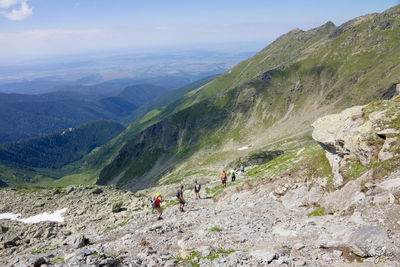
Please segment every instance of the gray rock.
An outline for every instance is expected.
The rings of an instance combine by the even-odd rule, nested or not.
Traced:
[[[5,234],[6,233],[8,232],[9,228],[10,227],[2,226],[1,227],[1,233]]]
[[[299,250],[300,250],[306,246],[302,243],[296,243],[293,247],[294,249]]]
[[[390,193],[382,193],[375,196],[374,195],[373,202],[376,205],[378,205],[393,204],[395,201],[395,197]]]
[[[254,251],[250,253],[250,254],[256,258],[257,258],[267,263],[271,263],[273,260],[277,258],[277,256],[275,252],[273,251]]]
[[[76,249],[79,248],[86,246],[89,242],[89,240],[82,234],[76,234],[67,238],[63,243],[66,245],[70,245],[74,248]]]
[[[355,155],[363,164],[368,163],[372,156],[372,151],[371,147],[359,141],[362,140],[365,135],[373,131],[372,123],[365,123],[362,116],[363,112],[362,110],[364,106],[356,106],[347,109],[338,114],[333,114],[320,118],[312,124],[314,130],[312,134],[313,138],[317,141],[330,153],[334,155],[337,155],[342,158],[346,155]]]
[[[30,258],[27,262],[27,266],[39,267],[43,264],[46,264],[47,262],[47,261],[44,257],[38,256]]]
[[[304,260],[300,260],[296,261],[294,265],[297,266],[302,266],[306,265],[306,261]]]
[[[85,257],[93,254],[97,252],[96,251],[88,249],[83,249],[79,251],[76,255],[77,258],[79,259],[83,259]]]
[[[365,183],[364,187],[365,185],[365,189],[366,187],[368,190],[375,187],[377,185],[375,184],[370,182],[366,182],[368,183]]]
[[[103,190],[100,188],[97,188],[93,189],[91,193],[94,194],[99,194],[103,193]]]
[[[120,211],[123,204],[123,203],[122,201],[118,201],[118,202],[113,203],[112,208],[112,212],[115,213],[119,212]]]
[[[146,251],[146,253],[148,256],[151,255],[155,254],[158,252],[151,247],[148,247]]]
[[[364,257],[370,257],[381,256],[386,253],[386,244],[388,244],[389,238],[388,233],[388,229],[383,227],[372,226],[368,225],[369,226],[364,226],[359,230],[350,235],[348,242],[348,245],[352,252],[359,256]]]
[[[168,260],[165,264],[165,266],[176,266],[176,265],[178,262],[178,260],[174,259],[170,260]]]
[[[3,248],[5,249],[17,246],[19,245],[13,240],[10,240],[3,243]]]
[[[208,247],[201,247],[199,250],[201,257],[208,257],[211,253],[211,252]]]
[[[112,257],[111,257],[109,258],[108,258],[101,260],[95,264],[97,265],[95,266],[102,267],[113,267],[118,265],[119,263],[120,262],[116,259]]]
[[[378,154],[378,157],[379,161],[383,161],[391,159],[395,156],[395,153],[389,150],[391,150],[391,149],[397,141],[397,138],[386,138],[386,139],[382,148]]]
[[[285,194],[288,189],[284,186],[277,186],[274,191],[276,195],[277,195],[281,196]]]

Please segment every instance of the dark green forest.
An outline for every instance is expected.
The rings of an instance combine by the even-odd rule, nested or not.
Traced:
[[[117,135],[125,129],[122,125],[116,122],[106,121],[103,120],[87,123],[75,128],[71,128],[59,133],[31,139],[23,141],[5,144],[0,146],[0,162],[6,165],[31,167],[38,168],[59,168],[67,164],[78,160],[95,148],[102,145]]]

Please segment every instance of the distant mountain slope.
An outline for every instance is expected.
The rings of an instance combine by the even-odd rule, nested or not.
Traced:
[[[60,92],[56,92],[34,95],[27,94],[5,93],[0,93],[0,103],[7,103],[28,102],[38,102],[55,101],[75,99],[84,99],[87,97],[77,92],[63,91],[58,91]]]
[[[148,112],[152,110],[160,108],[164,106],[172,103],[176,101],[191,91],[195,90],[208,83],[220,75],[213,75],[208,77],[207,77],[195,82],[174,90],[168,91],[168,92],[140,107],[132,112],[132,114],[124,121],[132,122],[137,120],[141,118]]]
[[[131,102],[137,106],[140,106],[154,99],[155,99],[168,91],[168,89],[163,87],[153,85],[149,84],[141,84],[137,85],[131,86],[124,88],[125,89],[121,92],[117,95],[117,96],[123,99],[127,100]]]
[[[104,166],[104,161],[106,157],[103,153],[107,153],[111,150],[118,152],[117,147],[121,140],[111,145],[99,147],[81,159],[76,157],[67,157],[70,161],[66,164],[58,159],[61,157],[56,153],[50,153],[42,157],[50,163],[42,165],[38,170],[38,159],[33,157],[32,159],[35,164],[26,159],[25,152],[31,155],[32,145],[36,144],[39,140],[48,139],[48,136],[43,137],[0,146],[0,153],[11,153],[12,155],[8,160],[0,161],[0,176],[13,185],[20,182],[33,183],[37,183],[49,185],[54,185],[54,182],[60,185],[83,182],[87,183],[96,179],[99,172]],[[121,97],[109,97],[96,102],[87,102],[92,104],[91,108],[98,108],[102,110],[106,108],[110,112],[124,116],[129,114],[128,110],[133,104]],[[41,103],[32,100],[42,100],[42,95],[31,96],[21,95],[16,95],[21,97],[24,101],[31,100],[37,104]],[[190,90],[194,88],[193,86],[199,83],[195,83],[190,86],[178,90],[178,93],[182,93],[183,89]],[[176,97],[175,92],[166,97],[169,99]],[[13,94],[11,101],[19,100]],[[87,134],[93,134],[89,126]],[[65,179],[54,181],[55,180],[66,175]],[[19,154],[24,155],[21,159],[17,156]],[[50,136],[58,137],[58,133]],[[44,145],[50,142],[43,142],[40,144]],[[43,152],[48,151],[43,147]],[[84,176],[79,172],[84,171]],[[71,159],[79,159],[75,162]],[[59,147],[60,151],[65,148]],[[17,154],[12,154],[13,150]],[[96,178],[92,176],[93,172]]]
[[[0,180],[0,187],[6,187],[9,185],[4,182],[4,181]]]
[[[94,101],[86,101],[87,95],[76,92],[61,91],[37,95],[9,94],[0,93],[0,115],[0,144],[30,138],[55,132],[87,122],[102,119],[119,121],[128,116],[138,107],[156,98],[168,90],[161,87],[146,84],[133,87],[128,87],[122,91],[121,96],[115,96],[104,98]]]
[[[108,110],[109,106],[101,103],[95,103],[72,99],[68,100],[37,102],[25,102],[3,103],[0,106],[0,130],[0,134],[4,137],[0,141],[2,143],[9,141],[16,141],[21,138],[28,138],[47,134],[63,130],[89,121],[93,121],[101,119],[117,119],[120,115],[113,113],[112,109]]]
[[[95,148],[102,145],[120,133],[125,128],[120,124],[115,122],[105,121],[97,121],[81,125],[82,126],[68,129],[60,133],[49,135],[20,142],[0,145],[0,162],[5,165],[26,167],[43,168],[59,168],[68,163],[78,160]]]
[[[178,101],[156,112],[150,113],[140,121],[128,127],[114,143],[129,137],[128,141],[121,149],[110,164],[102,170],[98,184],[117,183],[131,189],[141,189],[155,182],[160,178],[164,181],[175,181],[196,170],[214,168],[222,168],[242,155],[237,149],[241,145],[252,143],[252,150],[261,149],[272,142],[310,130],[312,122],[319,116],[356,104],[363,104],[375,99],[385,98],[391,93],[394,84],[400,83],[400,45],[400,5],[379,14],[372,14],[357,18],[338,27],[329,22],[322,26],[308,31],[294,30],[282,36],[255,56],[246,60],[203,87],[188,94]]]

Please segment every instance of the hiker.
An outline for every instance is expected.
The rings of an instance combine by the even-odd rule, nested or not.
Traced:
[[[242,162],[241,165],[240,169],[242,174],[244,174],[244,165]]]
[[[199,184],[197,180],[195,182],[194,188],[196,200],[200,199],[200,197],[199,193],[201,189],[201,185]]]
[[[233,168],[233,170],[231,174],[231,181],[234,182],[236,178],[236,168]]]
[[[227,179],[227,175],[224,169],[223,171],[220,177],[221,177],[221,181],[224,188],[226,188]]]
[[[160,193],[157,193],[153,200],[152,199],[152,204],[153,208],[157,210],[158,215],[157,220],[161,220],[162,219],[161,215],[162,217],[162,210],[161,206],[162,198]]]
[[[184,212],[185,199],[184,201],[183,196],[183,187],[184,189],[183,185],[181,185],[179,190],[178,190],[176,195],[179,201],[179,210],[182,212]]]

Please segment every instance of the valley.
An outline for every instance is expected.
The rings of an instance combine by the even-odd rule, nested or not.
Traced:
[[[83,77],[83,83],[75,88],[33,95],[1,93],[0,103],[5,115],[0,120],[15,137],[31,139],[0,144],[0,265],[16,267],[23,266],[334,266],[397,266],[400,261],[400,89],[400,4],[384,11],[361,16],[339,25],[329,21],[318,27],[307,30],[294,29],[282,35],[259,52],[220,74],[205,68],[201,75],[194,71],[185,86],[171,86],[177,76],[148,76],[153,82],[125,84],[125,79],[98,82],[104,77],[96,75]],[[150,201],[158,192],[162,197],[162,219],[158,220]],[[185,212],[179,212],[176,192],[180,186],[184,186]],[[30,116],[38,122],[29,137],[23,123]],[[195,199],[193,188],[196,180],[202,187],[200,200]],[[223,170],[228,172],[227,187],[221,185],[220,175]],[[230,175],[236,167],[237,179],[232,181]],[[39,219],[52,214],[57,220]],[[171,65],[160,58],[163,68]],[[49,128],[48,135],[37,131]],[[243,172],[239,171],[241,164],[246,168]],[[60,88],[71,88],[67,83]]]

